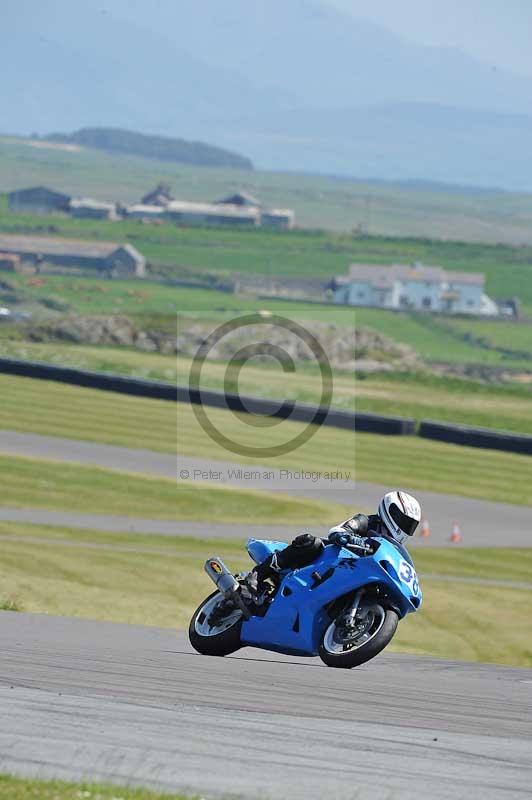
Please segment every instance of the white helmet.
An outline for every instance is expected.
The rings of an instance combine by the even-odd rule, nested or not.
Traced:
[[[379,516],[393,539],[400,543],[404,542],[407,536],[413,535],[421,519],[421,508],[419,503],[413,496],[402,491],[399,490],[386,493],[379,504],[378,512]]]

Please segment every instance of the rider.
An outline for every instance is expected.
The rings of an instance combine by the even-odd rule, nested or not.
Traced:
[[[330,529],[327,539],[319,539],[308,533],[299,535],[285,549],[276,551],[252,571],[246,578],[244,584],[249,590],[251,595],[256,597],[261,594],[264,581],[275,577],[284,569],[297,569],[310,565],[323,550],[326,544],[347,545],[364,547],[372,536],[381,536],[390,540],[401,548],[407,537],[413,535],[421,519],[421,510],[419,502],[411,495],[401,490],[395,490],[385,494],[379,505],[377,513],[368,516],[359,513]]]

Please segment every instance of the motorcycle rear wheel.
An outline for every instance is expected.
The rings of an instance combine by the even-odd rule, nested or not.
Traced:
[[[193,614],[189,627],[189,640],[194,649],[201,654],[213,656],[226,656],[241,648],[241,629],[243,618],[240,609],[235,609],[233,613],[222,619],[218,625],[209,625],[208,621],[217,604],[223,601],[222,595],[216,591],[207,597]]]
[[[331,667],[348,669],[361,665],[374,657],[386,647],[394,636],[399,620],[397,613],[390,609],[386,609],[376,603],[368,608],[366,630],[363,625],[351,631],[341,627],[343,613],[331,622],[324,634],[319,649],[319,656],[326,665]]]

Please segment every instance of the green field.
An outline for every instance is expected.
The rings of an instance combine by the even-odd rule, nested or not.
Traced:
[[[475,344],[479,344],[486,348],[494,348],[514,354],[521,352],[530,358],[532,353],[532,326],[528,324],[518,324],[498,320],[486,321],[476,320],[472,326],[469,320],[457,319],[453,320],[446,320],[446,326],[455,331],[457,335],[465,337]]]
[[[0,601],[9,601],[22,610],[131,623],[182,628],[186,627],[194,609],[212,587],[202,568],[202,563],[210,551],[220,554],[234,570],[249,568],[251,563],[239,542],[100,533],[0,523]],[[424,593],[424,604],[420,613],[408,618],[401,623],[390,649],[440,657],[532,666],[532,617],[529,613],[532,591],[505,586],[495,587],[483,584],[482,580],[496,575],[499,580],[522,578],[532,559],[531,550],[484,550],[479,557],[478,550],[454,551],[432,549],[425,551],[416,550],[415,558]],[[475,581],[465,584],[452,579],[461,575],[474,575]],[[443,577],[430,578],[430,572]]]
[[[428,419],[532,434],[532,399],[529,386],[495,386],[448,377],[435,377],[415,375],[375,376],[357,380],[355,386],[355,406],[358,411],[370,411],[374,413],[411,417],[417,420]]]
[[[349,509],[343,506],[293,498],[263,492],[214,486],[210,484],[190,483],[72,464],[0,455],[0,473],[2,477],[2,501],[6,506],[16,508],[39,508],[51,510],[124,515],[155,519],[184,520],[215,519],[219,522],[247,523],[260,519],[262,524],[303,525],[310,519],[327,526],[331,519],[347,516]]]
[[[359,225],[377,234],[423,236],[460,240],[495,242],[531,242],[532,199],[530,195],[496,191],[464,191],[457,188],[359,181],[307,175],[191,167],[135,157],[120,156],[87,149],[75,152],[31,146],[31,142],[4,137],[0,141],[0,192],[40,184],[81,196],[90,196],[106,200],[136,202],[160,180],[169,182],[177,198],[206,201],[217,199],[237,190],[245,190],[257,195],[266,205],[295,208],[298,225],[348,231]]]
[[[27,277],[10,275],[7,280],[14,288],[22,307],[40,305],[41,314],[49,305],[67,314],[101,315],[124,314],[135,320],[139,326],[161,328],[171,332],[176,331],[176,316],[223,320],[239,315],[265,310],[296,320],[372,328],[395,341],[411,346],[425,361],[458,364],[474,364],[505,369],[532,370],[532,323],[519,323],[502,320],[488,322],[476,319],[455,319],[378,310],[254,298],[208,290],[170,286],[136,280],[111,281],[94,278],[66,277],[50,275],[42,278],[37,286]],[[9,337],[19,338],[24,334],[8,323],[0,323],[0,353],[6,346],[5,339]],[[0,301],[10,306],[14,298],[13,290],[5,289],[0,292]]]
[[[532,505],[532,459],[526,456],[457,446],[410,437],[388,437],[360,433],[346,438],[346,431],[322,427],[310,441],[287,455],[266,460],[265,466],[280,466],[297,470],[343,470],[360,480],[392,484],[517,504]],[[31,379],[0,376],[0,428],[169,452],[176,452],[176,408],[173,403],[132,397]],[[177,447],[180,454],[216,460],[257,463],[259,459],[236,455],[212,441],[200,427],[189,405],[177,404]],[[245,445],[262,446],[283,443],[302,430],[304,424],[286,421],[276,427],[264,429],[250,426],[229,412],[209,408],[209,416],[224,434]]]
[[[498,320],[489,323],[476,319],[454,319],[418,314],[407,314],[371,309],[356,309],[355,316],[357,325],[372,328],[396,340],[409,345],[425,359],[434,362],[461,364],[480,364],[503,368],[532,369],[532,324]],[[490,331],[492,338],[486,341],[486,330]]]
[[[431,376],[425,373],[388,375],[384,374],[356,378],[346,373],[335,372],[333,406],[388,415],[411,417],[417,420],[431,419],[532,434],[532,399],[529,385],[491,385],[454,378]],[[0,339],[0,353],[11,357],[77,367],[83,369],[171,382],[188,383],[191,359],[148,353],[126,348],[10,341]],[[295,374],[283,373],[273,367],[249,364],[241,371],[239,384],[242,394],[274,398],[286,398],[315,404],[320,401],[321,379],[316,369],[300,366]],[[202,387],[223,390],[226,362],[206,362],[202,372]]]
[[[9,212],[4,198],[0,204],[0,231],[10,233],[29,233],[99,240],[126,241],[134,245],[147,257],[153,268],[169,276],[198,272],[222,275],[236,272],[267,276],[331,279],[338,274],[346,274],[351,262],[375,264],[412,263],[419,261],[453,270],[481,272],[486,275],[486,291],[494,297],[519,296],[527,309],[532,308],[531,263],[532,246],[519,246],[471,244],[431,239],[425,227],[425,238],[372,237],[317,231],[288,231],[200,229],[178,227],[171,224],[155,226],[136,220],[114,222],[110,221],[80,220],[57,216],[16,215]]]
[[[50,781],[20,778],[10,775],[0,775],[0,800],[79,800],[83,797],[83,800],[194,800],[193,796],[162,793],[147,790],[113,786],[107,786],[88,782],[78,783],[50,780]]]

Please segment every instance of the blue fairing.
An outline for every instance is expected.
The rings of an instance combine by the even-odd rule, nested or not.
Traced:
[[[258,565],[264,561],[276,551],[284,549],[288,546],[286,542],[254,539],[256,538],[250,538],[247,543],[247,551],[250,556]]]
[[[347,549],[334,545],[327,545],[322,554],[308,567],[283,573],[279,589],[265,615],[253,617],[242,624],[241,639],[243,644],[288,653],[303,655],[316,655],[324,632],[330,621],[326,606],[335,600],[349,594],[362,587],[377,584],[385,590],[389,605],[395,609],[401,618],[418,609],[423,599],[417,577],[408,554],[399,550],[389,540],[375,536],[373,540],[378,547],[373,555],[359,557]],[[248,552],[258,564],[275,551],[287,547],[286,543],[249,539]],[[318,580],[316,573],[325,580]]]

